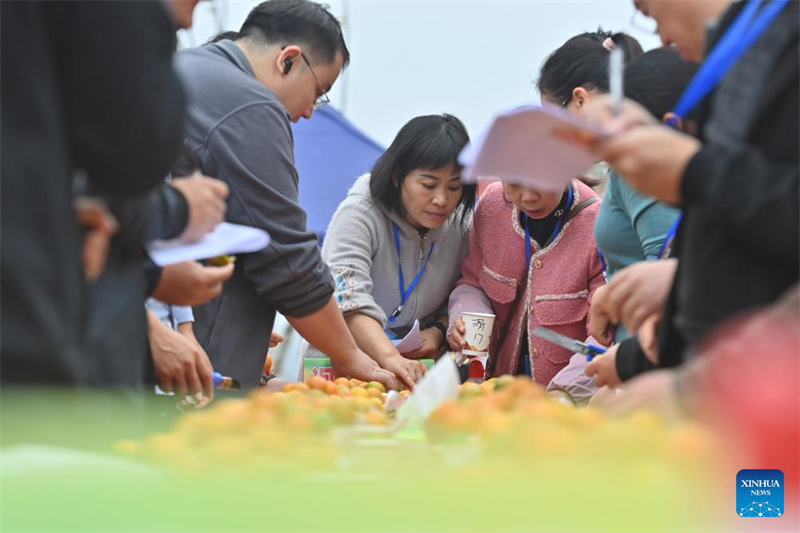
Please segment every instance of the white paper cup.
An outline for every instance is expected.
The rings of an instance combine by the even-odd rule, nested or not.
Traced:
[[[462,317],[466,327],[466,332],[463,339],[469,344],[467,348],[462,350],[463,355],[478,356],[486,355],[491,341],[491,337],[495,316],[494,314],[463,312]]]

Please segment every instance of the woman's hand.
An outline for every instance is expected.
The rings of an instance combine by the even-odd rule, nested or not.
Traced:
[[[394,372],[394,376],[391,370],[382,367],[371,358],[359,349],[355,348],[347,357],[344,357],[335,362],[331,358],[331,365],[335,375],[338,377],[356,378],[362,381],[377,381],[383,384],[387,390],[397,388],[397,380],[395,376],[405,383],[410,382],[413,386],[413,382],[407,372],[403,373]]]
[[[439,355],[440,349],[445,340],[440,330],[436,328],[429,328],[420,332],[420,336],[422,347],[414,351],[403,354],[403,356],[409,359],[436,358]]]
[[[400,382],[408,388],[413,389],[414,385],[420,380],[428,368],[421,362],[405,358],[398,353],[398,356],[389,357],[382,359],[381,366],[385,369],[395,374]]]
[[[453,351],[459,352],[462,350],[467,348],[467,343],[463,336],[466,334],[466,326],[461,316],[458,316],[453,323],[448,335],[448,341],[450,346]]]

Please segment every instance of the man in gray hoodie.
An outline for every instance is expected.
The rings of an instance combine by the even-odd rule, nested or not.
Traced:
[[[227,221],[261,228],[269,232],[273,242],[263,251],[240,256],[233,276],[225,286],[221,296],[195,309],[196,335],[210,357],[215,369],[240,381],[244,387],[256,387],[261,376],[276,312],[280,311],[303,337],[328,356],[339,374],[396,387],[395,375],[381,368],[357,347],[333,298],[333,279],[319,252],[316,235],[306,228],[306,214],[298,203],[298,177],[294,162],[291,122],[311,118],[313,110],[328,102],[327,94],[350,58],[338,21],[323,6],[306,0],[271,0],[254,7],[234,40],[225,39],[210,45],[178,53],[175,64],[189,95],[187,143],[203,173],[224,180],[229,186]],[[410,376],[399,376],[410,383]]]

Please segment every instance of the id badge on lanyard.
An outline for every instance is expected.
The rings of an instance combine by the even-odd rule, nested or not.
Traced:
[[[424,264],[407,289],[405,288],[404,277],[402,267],[402,260],[399,233],[399,229],[396,224],[392,222],[394,238],[398,255],[400,295],[401,299],[399,305],[389,317],[388,322],[393,323],[402,311],[405,303],[415,288],[425,271],[434,249],[435,243],[432,243],[428,254]]]

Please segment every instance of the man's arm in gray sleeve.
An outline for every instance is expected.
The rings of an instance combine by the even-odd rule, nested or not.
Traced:
[[[333,280],[328,268],[322,260],[316,234],[306,228],[306,214],[299,204],[298,174],[294,165],[293,140],[288,118],[284,110],[268,103],[259,103],[240,110],[227,118],[212,131],[208,138],[206,148],[199,153],[204,167],[214,168],[217,176],[230,186],[227,221],[263,229],[271,235],[271,243],[265,250],[241,256],[244,274],[255,283],[257,292],[283,314],[292,317],[308,316],[324,307],[330,300],[333,293]]]

